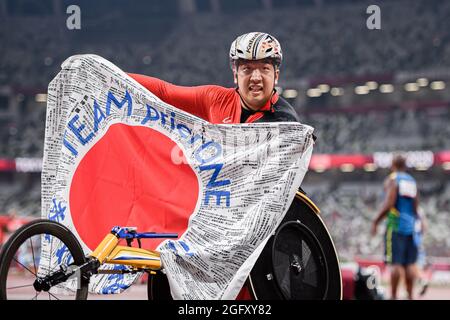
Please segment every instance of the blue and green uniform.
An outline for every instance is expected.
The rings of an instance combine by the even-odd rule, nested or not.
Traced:
[[[415,179],[410,175],[404,172],[395,172],[390,175],[389,179],[394,179],[397,187],[397,195],[395,205],[388,211],[385,245],[385,263],[406,265],[416,263],[418,250],[413,237],[417,215],[415,209],[414,202],[417,195],[417,187]]]

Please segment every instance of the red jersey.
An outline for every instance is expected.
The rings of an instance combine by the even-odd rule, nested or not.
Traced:
[[[235,88],[227,88],[215,85],[207,85],[191,87],[177,86],[156,78],[137,74],[127,74],[130,76],[162,100],[171,105],[215,124],[228,123],[240,123],[241,115],[241,102],[240,97]],[[267,104],[260,109],[261,111],[256,112],[247,118],[246,123],[251,123],[263,118],[266,112],[275,112],[271,106],[277,102],[279,98],[275,93]]]

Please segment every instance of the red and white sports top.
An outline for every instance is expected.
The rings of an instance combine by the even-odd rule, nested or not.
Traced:
[[[130,76],[150,91],[163,101],[178,108],[215,124],[226,123],[240,123],[241,113],[241,102],[240,97],[235,88],[227,88],[215,85],[207,85],[191,87],[179,86],[172,84],[156,78],[138,74],[133,74],[129,73]],[[275,112],[271,107],[271,103],[275,104],[279,98],[277,94],[274,94],[271,100],[257,112],[247,118],[246,123],[251,123],[263,118],[266,112]]]

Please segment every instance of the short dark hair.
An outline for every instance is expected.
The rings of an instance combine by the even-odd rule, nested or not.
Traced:
[[[406,163],[406,159],[403,155],[399,154],[395,155],[394,156],[392,162],[392,166],[398,170],[404,170],[407,168]]]

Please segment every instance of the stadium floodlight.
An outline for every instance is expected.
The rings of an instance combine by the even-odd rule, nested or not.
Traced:
[[[330,91],[330,86],[327,84],[321,84],[316,87],[323,93],[326,93]]]
[[[343,164],[340,166],[340,170],[343,172],[353,172],[355,170],[355,166],[353,164],[347,163],[348,164]]]
[[[372,163],[367,163],[366,165],[365,163],[363,167],[366,172],[372,172],[376,171],[377,167],[376,164]]]
[[[308,97],[320,97],[322,93],[320,89],[316,88],[311,88],[307,90],[307,93]]]
[[[332,96],[342,96],[344,92],[345,91],[341,88],[337,87],[333,87],[330,92]]]
[[[378,83],[374,81],[369,81],[365,83],[367,84],[366,85],[369,89],[370,90],[374,90],[378,88]]]
[[[385,93],[392,93],[394,90],[394,88],[392,84],[381,84],[379,88],[380,92]]]
[[[431,82],[430,86],[432,90],[441,90],[445,88],[445,86],[446,86],[444,81],[434,81],[432,82]]]
[[[427,86],[429,82],[427,78],[418,78],[416,82],[420,87],[425,87]]]
[[[283,96],[288,99],[292,99],[297,97],[298,93],[297,90],[293,89],[285,89],[283,93]]]
[[[415,83],[406,83],[404,86],[405,91],[412,92],[417,91],[419,90],[419,86],[418,84],[414,82]]]
[[[36,94],[35,99],[36,102],[41,103],[45,103],[47,100],[47,94],[43,93],[38,93],[40,94]]]
[[[370,90],[369,91],[369,87],[365,85],[361,86],[359,86],[355,87],[355,93],[359,95],[361,95],[368,94]]]

